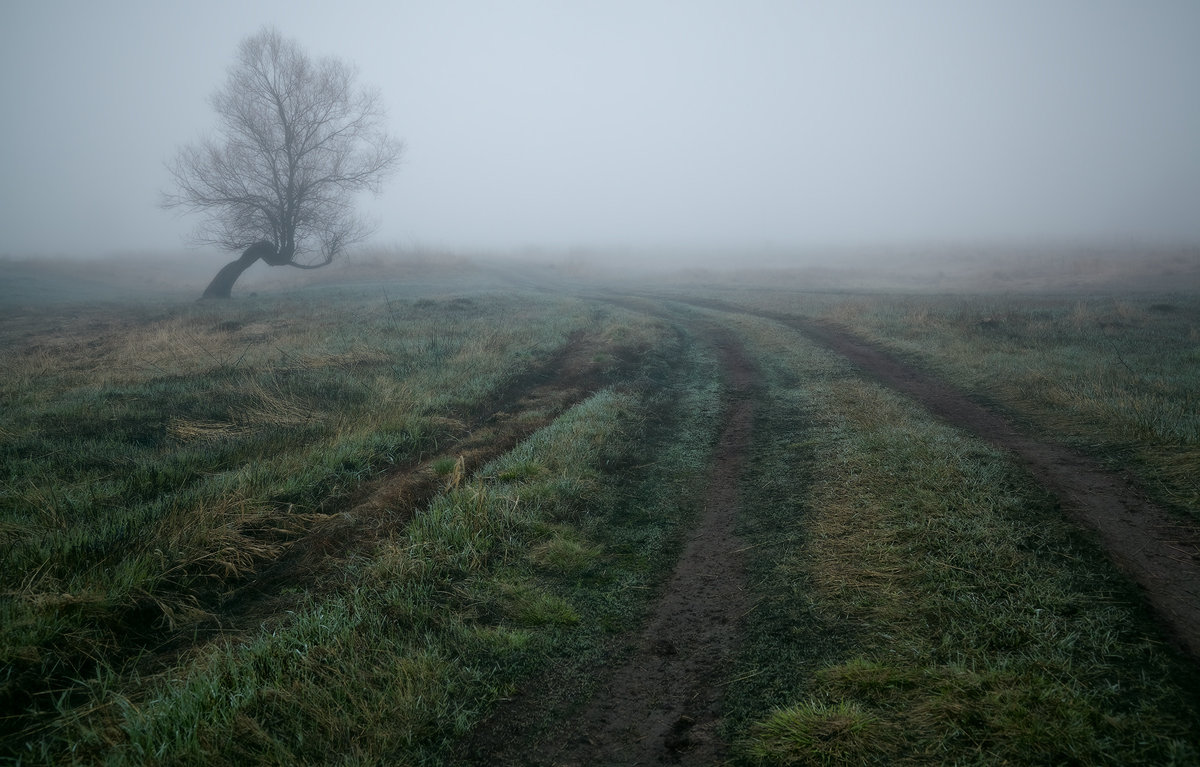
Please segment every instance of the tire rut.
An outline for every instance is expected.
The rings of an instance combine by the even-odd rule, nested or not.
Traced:
[[[711,456],[702,510],[687,533],[682,552],[640,629],[613,643],[617,666],[593,671],[598,683],[586,701],[572,700],[566,691],[531,687],[497,710],[460,754],[464,763],[540,767],[655,764],[664,763],[705,765],[722,763],[727,747],[720,735],[722,694],[728,671],[739,648],[741,620],[748,611],[741,551],[735,532],[739,503],[739,485],[748,460],[759,381],[758,370],[733,331],[623,296],[608,295],[598,299],[659,318],[688,331],[717,354],[724,390],[719,435]]]
[[[589,358],[595,356],[596,340],[577,333],[569,343],[546,361],[514,379],[504,389],[467,415],[465,430],[442,457],[457,457],[459,462],[449,480],[432,469],[438,455],[396,468],[373,480],[288,546],[282,557],[268,564],[224,598],[220,610],[225,620],[250,626],[279,611],[273,596],[282,588],[333,576],[334,566],[351,553],[369,547],[377,538],[406,525],[414,513],[452,482],[467,476],[599,389],[605,377]],[[543,412],[538,418],[521,418],[522,413]]]
[[[1095,460],[1060,445],[1045,442],[1025,434],[1000,415],[968,399],[964,394],[906,365],[889,354],[858,339],[830,324],[801,323],[798,328],[815,340],[840,353],[873,376],[916,399],[936,415],[1018,455],[1039,483],[1052,492],[1068,516],[1095,531],[1115,564],[1139,585],[1142,595],[1172,640],[1195,660],[1200,661],[1200,553],[1195,532],[1185,529],[1183,522],[1152,502],[1128,479],[1103,468]]]
[[[658,763],[717,764],[727,750],[719,735],[722,683],[739,645],[740,619],[747,611],[743,565],[735,530],[739,503],[738,488],[751,444],[757,371],[737,338],[729,331],[707,327],[691,328],[718,352],[726,390],[725,410],[701,513],[661,596],[625,663],[614,669],[582,710],[557,728],[558,733],[574,733],[573,738],[542,745],[525,763],[553,765],[624,765]]]
[[[722,311],[766,318],[794,328],[817,343],[841,355],[871,377],[915,399],[934,415],[1018,456],[1036,480],[1054,495],[1067,515],[1095,533],[1117,567],[1139,585],[1143,597],[1169,638],[1192,659],[1200,662],[1200,530],[1150,500],[1129,479],[1101,466],[1097,461],[1068,448],[1025,433],[1000,414],[971,400],[961,391],[830,322],[815,321],[784,314],[752,311],[720,301],[695,300],[685,302]]]

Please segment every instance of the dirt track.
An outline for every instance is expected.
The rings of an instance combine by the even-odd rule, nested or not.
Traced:
[[[718,348],[730,393],[723,427],[715,455],[705,510],[662,596],[626,663],[613,671],[581,712],[561,724],[539,744],[508,744],[523,749],[521,764],[568,766],[581,765],[682,763],[719,764],[726,746],[718,738],[721,673],[738,644],[738,619],[745,611],[741,563],[733,527],[737,503],[736,486],[750,447],[755,370],[734,334],[692,322],[692,329]],[[1024,434],[1004,417],[970,400],[966,395],[835,326],[790,316],[758,315],[787,324],[850,361],[869,376],[915,399],[933,414],[1019,456],[1034,477],[1058,498],[1065,513],[1096,533],[1116,564],[1140,585],[1148,603],[1179,647],[1196,659],[1200,653],[1200,537],[1151,502],[1128,481],[1072,450]],[[698,301],[694,304],[740,314],[755,314],[721,302]],[[648,307],[619,299],[608,299],[644,311]]]
[[[573,703],[552,690],[531,690],[517,698],[485,727],[471,748],[473,763],[571,767],[676,763],[705,765],[721,763],[728,747],[719,737],[723,675],[734,659],[739,643],[740,620],[748,611],[740,543],[735,533],[738,510],[738,485],[749,455],[754,419],[754,396],[759,384],[758,371],[734,332],[693,318],[682,323],[717,354],[724,386],[723,413],[701,514],[689,532],[683,551],[642,629],[624,640],[628,654],[617,653],[621,665],[597,672],[603,677],[591,699],[548,730],[527,726],[526,711],[544,708],[569,711]],[[680,323],[679,315],[638,301],[613,296],[603,300]]]
[[[725,750],[718,736],[721,673],[729,667],[738,644],[738,622],[747,609],[741,558],[734,530],[738,504],[738,483],[747,458],[753,423],[752,391],[756,385],[756,370],[733,334],[706,329],[707,340],[718,350],[726,387],[726,409],[705,498],[704,509],[630,659],[615,671],[585,709],[560,729],[577,735],[573,740],[546,746],[540,755],[546,764],[562,765],[645,764],[684,762],[691,764],[715,764]]]
[[[934,414],[1016,454],[1041,484],[1051,491],[1069,516],[1096,532],[1114,562],[1141,587],[1143,595],[1172,639],[1193,658],[1200,659],[1200,536],[1162,508],[1149,501],[1130,481],[1101,467],[1097,462],[1068,448],[1023,434],[1002,416],[971,401],[963,393],[903,363],[891,355],[830,324],[776,317],[846,358],[869,375],[914,398]]]
[[[136,624],[120,615],[111,630],[122,632],[124,657],[138,657],[137,673],[147,675],[171,668],[180,656],[210,641],[219,641],[238,631],[250,631],[294,608],[301,596],[300,585],[316,590],[338,582],[337,573],[349,554],[368,547],[387,531],[405,525],[412,513],[442,489],[447,481],[432,470],[432,459],[397,467],[364,486],[356,497],[341,502],[318,517],[314,524],[280,543],[276,558],[258,562],[252,575],[221,584],[223,588],[205,596],[194,619],[161,628],[161,614],[138,615]],[[470,413],[463,414],[469,430],[453,445],[452,455],[462,459],[461,472],[468,473],[509,448],[603,385],[606,379],[595,359],[601,349],[617,360],[611,375],[621,375],[639,350],[602,346],[598,339],[579,333],[559,352],[511,382],[508,387]],[[1,710],[29,707],[39,698],[47,698],[51,687],[64,684],[61,679],[45,679],[31,670],[14,668],[11,672],[18,681],[0,701]],[[42,725],[35,715],[7,722],[12,728],[33,733]]]
[[[331,579],[349,551],[368,546],[380,535],[407,524],[413,513],[443,489],[447,480],[432,471],[432,458],[413,465],[395,468],[360,489],[360,494],[289,545],[282,557],[268,565],[225,598],[221,611],[226,626],[252,627],[284,609],[276,597],[283,586]],[[604,377],[594,359],[600,347],[597,339],[577,334],[551,358],[510,382],[508,386],[472,413],[464,414],[468,429],[453,446],[452,454],[460,460],[459,475],[467,475],[508,449],[602,386]],[[614,347],[608,350],[618,362],[614,368],[623,371],[636,351]]]
[[[1064,446],[1025,434],[1000,414],[972,401],[962,392],[835,325],[780,313],[756,312],[718,300],[695,300],[687,303],[721,311],[762,317],[793,327],[821,345],[845,357],[869,376],[915,399],[935,415],[1019,456],[1033,476],[1057,498],[1065,513],[1085,527],[1094,531],[1116,565],[1140,586],[1144,598],[1170,638],[1193,659],[1200,660],[1200,531],[1151,501],[1126,478],[1102,467],[1094,460]]]

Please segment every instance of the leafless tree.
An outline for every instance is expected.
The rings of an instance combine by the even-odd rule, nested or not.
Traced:
[[[270,265],[312,269],[328,265],[348,246],[364,239],[372,230],[354,213],[354,194],[365,190],[375,193],[398,162],[404,145],[388,135],[378,91],[358,87],[354,67],[334,58],[311,59],[294,40],[284,38],[270,26],[243,41],[223,87],[210,100],[220,122],[218,136],[182,148],[169,167],[175,190],[163,194],[162,206],[207,214],[194,236],[197,241],[244,253],[222,269],[204,292],[204,298],[228,298],[236,279],[259,258]]]

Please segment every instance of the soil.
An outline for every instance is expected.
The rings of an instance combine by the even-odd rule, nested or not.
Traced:
[[[750,446],[755,370],[733,333],[696,327],[720,352],[730,396],[710,478],[704,512],[643,632],[631,640],[632,650],[577,713],[532,739],[504,727],[519,721],[530,701],[517,700],[493,719],[494,762],[571,767],[577,765],[686,763],[718,764],[726,753],[720,737],[720,676],[738,645],[738,623],[746,609],[741,560],[733,527],[737,509],[736,487]],[[969,399],[967,395],[835,325],[781,315],[765,315],[796,328],[820,344],[847,358],[866,374],[915,399],[935,415],[1017,455],[1071,517],[1095,533],[1116,564],[1140,586],[1149,606],[1181,650],[1200,660],[1200,534],[1146,498],[1132,482],[1067,447],[1026,434],[1000,414]],[[694,303],[745,314],[745,309],[710,301]],[[564,711],[568,702],[559,700],[554,707]]]
[[[737,647],[739,619],[746,611],[741,560],[733,528],[737,507],[736,487],[750,446],[755,371],[741,346],[729,331],[706,330],[709,340],[719,350],[731,395],[713,465],[704,512],[642,634],[634,637],[628,659],[613,671],[579,712],[531,740],[514,726],[530,702],[519,699],[496,715],[491,736],[496,764],[556,765],[718,764],[726,751],[720,737],[720,676]],[[798,329],[818,343],[843,356],[871,377],[915,399],[933,414],[1019,456],[1035,479],[1056,496],[1065,513],[1095,533],[1118,566],[1139,584],[1149,606],[1181,650],[1200,660],[1200,535],[1177,517],[1154,504],[1130,481],[1069,448],[1022,432],[1004,416],[969,399],[967,395],[835,325],[785,315],[763,314]],[[697,305],[748,314],[743,308],[712,301],[694,301]],[[553,707],[564,711],[568,702],[558,700]]]
[[[1200,660],[1200,531],[1146,498],[1130,479],[1103,468],[1097,461],[1059,444],[1041,440],[1021,431],[1003,416],[969,399],[965,394],[924,373],[833,324],[808,321],[790,317],[774,317],[798,329],[822,345],[843,356],[872,377],[914,398],[932,413],[1018,455],[1035,478],[1057,498],[1063,510],[1075,521],[1094,531],[1116,565],[1138,584],[1148,605],[1176,645],[1194,659]]]
[[[757,371],[733,332],[696,323],[692,328],[718,351],[728,394],[703,509],[678,562],[641,633],[631,638],[622,664],[612,669],[591,698],[551,732],[532,736],[516,732],[524,700],[502,708],[492,722],[493,763],[541,765],[667,764],[717,764],[727,751],[719,735],[722,676],[738,650],[739,625],[748,608],[739,543],[734,531],[738,509],[738,486],[751,445]],[[789,316],[763,315],[794,327],[847,359],[872,377],[914,398],[936,415],[1020,456],[1036,479],[1053,493],[1070,516],[1095,531],[1117,565],[1140,585],[1148,603],[1180,648],[1200,660],[1200,534],[1147,499],[1131,482],[1070,449],[1025,434],[1004,417],[970,400],[966,395],[834,325]],[[301,573],[307,584],[372,539],[371,530],[403,524],[408,510],[439,490],[446,480],[433,475],[427,465],[395,472],[290,546],[286,555],[228,597],[221,607],[224,618],[242,626],[279,610],[272,596]],[[595,350],[580,338],[562,355],[494,401],[456,450],[467,472],[534,429],[540,422],[511,414],[560,412],[602,384],[604,376],[595,368]],[[747,314],[744,309],[709,301],[696,304]]]
[[[1200,530],[1196,525],[1152,502],[1130,478],[1113,472],[1091,458],[1061,444],[1028,434],[1001,414],[970,399],[966,394],[833,323],[772,312],[755,312],[720,300],[696,300],[687,303],[728,312],[764,317],[795,328],[819,344],[844,357],[869,376],[915,399],[933,414],[1015,454],[1043,487],[1050,491],[1068,516],[1095,534],[1113,562],[1138,585],[1146,603],[1172,642],[1195,661],[1200,661]]]

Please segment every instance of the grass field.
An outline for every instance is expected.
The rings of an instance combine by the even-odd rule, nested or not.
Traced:
[[[228,302],[196,303],[165,295],[135,301],[0,304],[0,644],[0,758],[22,764],[484,764],[493,734],[511,716],[530,731],[552,732],[558,712],[594,694],[653,606],[700,510],[728,393],[712,328],[742,344],[755,366],[755,420],[737,517],[751,603],[730,668],[722,670],[722,739],[733,764],[1194,764],[1200,762],[1200,674],[1166,638],[1133,585],[1015,459],[887,389],[773,315],[831,321],[935,374],[1039,435],[1066,442],[1131,475],[1189,531],[1200,521],[1200,301],[1194,293],[997,296],[819,293],[779,287],[640,284],[637,293],[561,272],[507,272],[458,263],[407,268],[403,279],[291,286]],[[683,305],[678,299],[719,299],[724,310]]]

